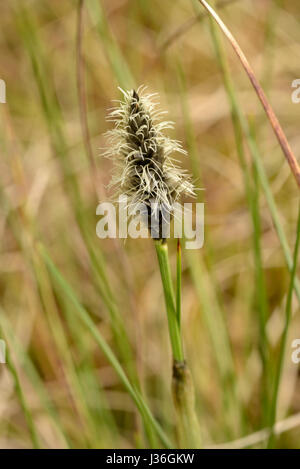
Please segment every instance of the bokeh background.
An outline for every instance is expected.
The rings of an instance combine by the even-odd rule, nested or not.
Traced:
[[[161,281],[152,240],[99,240],[96,235],[96,204],[112,196],[107,188],[111,176],[112,162],[101,157],[101,149],[105,144],[104,133],[111,125],[104,119],[113,99],[121,98],[117,86],[129,89],[143,84],[160,95],[161,108],[169,110],[169,117],[177,124],[169,135],[182,141],[189,156],[181,158],[181,164],[192,173],[196,185],[206,190],[199,192],[199,200],[205,203],[205,246],[199,251],[183,251],[182,319],[185,349],[196,389],[196,408],[205,447],[234,441],[269,426],[290,281],[289,271],[270,209],[270,202],[261,186],[261,172],[254,166],[248,139],[254,141],[287,247],[292,256],[297,232],[298,190],[276,139],[246,75],[228,43],[212,27],[198,1],[116,0],[57,1],[14,0],[1,3],[0,51],[1,77],[6,83],[6,104],[0,104],[0,192],[1,206],[0,229],[1,244],[0,261],[0,337],[7,342],[7,364],[0,364],[0,448],[131,448],[164,446],[158,438],[147,435],[135,403],[91,332],[96,329],[117,358],[130,381],[140,387],[143,399],[176,447],[173,403],[171,397],[171,355]],[[300,105],[292,103],[292,81],[299,78],[299,6],[297,0],[235,0],[219,2],[218,12],[239,42],[269,98],[297,157],[300,153],[299,119]],[[294,297],[277,404],[276,421],[283,421],[275,443],[277,448],[300,448],[300,405],[299,366],[291,362],[292,341],[300,338],[299,298]],[[225,62],[240,112],[244,115],[251,134],[237,132],[220,62]],[[266,439],[253,437],[249,442],[251,447],[266,447]],[[169,241],[173,271],[176,263],[176,241]],[[79,303],[92,320],[91,329],[82,320]],[[230,446],[243,448],[249,444],[242,440]],[[215,52],[220,44],[221,57]]]

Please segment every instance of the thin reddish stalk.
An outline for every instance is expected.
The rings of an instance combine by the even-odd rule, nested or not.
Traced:
[[[245,55],[234,37],[215,11],[213,9],[205,0],[198,0],[214,19],[230,42],[245,70],[260,100],[276,136],[293,174],[300,189],[300,168],[298,163],[288,142],[284,132],[261,86],[256,78],[254,73]]]

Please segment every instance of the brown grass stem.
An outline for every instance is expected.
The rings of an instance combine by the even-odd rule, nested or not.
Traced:
[[[212,7],[204,0],[199,0],[199,1],[212,17],[218,25],[231,44],[248,76],[261,103],[269,120],[287,161],[300,189],[300,168],[298,163],[288,142],[284,132],[280,124],[272,107],[269,102],[246,57],[238,43],[230,31]]]

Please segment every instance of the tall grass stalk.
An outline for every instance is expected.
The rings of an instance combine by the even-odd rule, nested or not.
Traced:
[[[86,0],[86,4],[93,23],[97,29],[106,55],[110,66],[112,70],[112,74],[116,79],[119,85],[125,89],[135,87],[135,82],[127,62],[124,58],[116,41],[110,30],[104,11],[101,4],[98,0]]]
[[[195,412],[195,393],[191,375],[186,363],[184,356],[181,332],[180,319],[180,301],[181,295],[178,291],[181,285],[181,255],[180,248],[178,249],[177,266],[177,289],[176,302],[175,300],[168,253],[168,246],[166,240],[157,240],[155,245],[160,271],[164,294],[173,359],[172,388],[177,420],[177,428],[179,444],[182,447],[187,447],[198,448],[200,445],[200,431],[199,426]]]
[[[280,243],[282,248],[286,263],[291,274],[293,265],[293,260],[289,246],[282,224],[275,200],[271,190],[269,182],[262,161],[262,157],[260,153],[256,142],[251,133],[249,125],[245,117],[238,100],[231,76],[229,73],[228,76],[231,80],[224,79],[227,85],[226,88],[231,106],[239,121],[247,142],[255,166],[257,171],[261,187],[262,187],[278,237]],[[300,284],[298,278],[295,279],[294,288],[299,302],[300,304]]]
[[[233,124],[234,126],[238,152],[245,180],[245,184],[248,201],[250,207],[254,228],[254,245],[258,284],[259,288],[260,308],[261,354],[263,366],[265,371],[263,375],[264,389],[263,393],[264,411],[264,422],[268,424],[268,417],[270,410],[270,394],[269,390],[271,382],[266,333],[267,306],[266,301],[266,295],[262,270],[262,263],[258,236],[260,235],[259,228],[259,216],[258,207],[255,194],[251,188],[252,185],[245,160],[241,135],[241,131],[245,134],[250,151],[253,158],[256,174],[264,191],[266,198],[286,261],[289,270],[292,275],[294,265],[288,244],[268,181],[256,143],[255,138],[246,119],[243,114],[237,98],[224,52],[223,52],[216,28],[211,18],[211,29],[218,60],[222,70],[225,86],[231,107]],[[298,279],[296,277],[291,287],[295,289],[299,302],[300,300],[300,291]],[[208,11],[213,12],[210,6]],[[208,4],[205,2],[199,2],[203,4]],[[216,19],[215,15],[211,15]]]
[[[268,448],[272,448],[274,444],[275,440],[274,426],[276,421],[278,397],[279,395],[281,378],[283,369],[288,333],[292,317],[292,302],[294,286],[298,264],[299,249],[300,241],[300,203],[299,203],[297,227],[292,270],[290,277],[290,282],[287,297],[285,312],[285,323],[280,345],[279,357],[275,377],[275,381],[273,387],[273,394],[271,408],[269,425],[271,429],[270,436],[268,442]]]
[[[155,241],[155,246],[159,265],[163,288],[168,320],[169,331],[172,350],[174,360],[180,362],[184,361],[182,342],[180,331],[180,326],[176,309],[170,268],[168,254],[168,247],[167,242],[162,241]]]
[[[185,256],[187,260],[192,279],[196,292],[203,317],[205,326],[209,334],[212,346],[212,353],[215,357],[223,397],[222,401],[224,414],[226,415],[226,431],[228,438],[232,438],[235,434],[239,434],[244,425],[243,409],[238,394],[238,386],[230,342],[228,329],[225,318],[225,314],[222,302],[221,296],[218,290],[218,284],[211,268],[213,264],[213,246],[210,240],[210,234],[208,229],[206,229],[205,237],[206,249],[205,257],[202,252],[197,255],[191,251],[185,251]],[[178,63],[178,70],[180,91],[188,150],[192,165],[193,175],[197,183],[199,188],[201,188],[202,181],[197,152],[197,143],[195,133],[192,125],[188,103],[186,98],[187,94],[185,75],[183,67]],[[201,203],[200,191],[197,191],[197,199]]]
[[[104,258],[99,242],[95,247],[95,235],[89,227],[93,226],[92,218],[86,223],[86,213],[76,176],[70,169],[69,151],[63,125],[62,112],[54,91],[46,55],[44,51],[43,44],[39,36],[33,15],[23,5],[16,9],[16,19],[20,34],[30,58],[33,72],[40,98],[41,108],[49,133],[51,143],[60,163],[66,185],[68,196],[71,201],[76,220],[88,252],[94,281],[109,314],[112,329],[116,344],[125,362],[131,377],[136,383],[138,382],[131,346],[123,319],[121,315],[109,281]]]
[[[46,415],[50,417],[51,423],[58,438],[59,443],[61,443],[62,447],[67,448],[71,447],[71,443],[59,417],[58,411],[48,391],[47,387],[44,386],[42,379],[35,365],[31,359],[25,347],[21,344],[20,340],[16,337],[15,330],[6,317],[5,312],[0,308],[0,327],[4,333],[6,340],[10,347],[14,352],[17,361],[20,365],[24,374],[35,390],[42,407],[46,412]]]
[[[67,389],[71,397],[71,401],[78,416],[78,421],[82,428],[85,439],[85,443],[88,447],[90,440],[96,443],[98,438],[99,426],[95,419],[95,415],[89,407],[86,400],[82,381],[80,380],[80,376],[77,372],[68,342],[64,331],[63,326],[56,303],[46,266],[42,257],[32,251],[33,266],[41,298],[46,314],[47,321],[53,336],[59,356],[59,361],[63,370],[65,380]],[[103,435],[102,443],[105,448],[110,440],[109,436],[109,427],[102,425],[101,432]]]
[[[222,73],[226,92],[228,97],[231,108],[231,115],[237,152],[242,170],[247,201],[252,221],[253,229],[253,240],[256,282],[256,288],[258,299],[258,316],[260,336],[259,343],[259,348],[263,370],[262,375],[263,384],[262,387],[263,417],[263,421],[266,425],[267,421],[269,398],[269,391],[270,387],[269,382],[268,349],[268,344],[266,330],[266,326],[268,315],[268,309],[266,291],[266,287],[264,279],[260,240],[261,235],[260,228],[260,217],[258,199],[258,189],[256,181],[257,177],[257,168],[252,181],[247,165],[243,137],[243,131],[237,110],[238,104],[234,92],[234,87],[231,78],[226,56],[224,52],[217,28],[213,20],[209,17],[210,29],[214,46],[218,63]]]
[[[177,252],[176,273],[176,311],[177,319],[179,326],[180,329],[181,327],[181,294],[182,266],[182,262],[181,243],[179,239],[178,238],[177,245]]]
[[[88,313],[78,300],[73,290],[55,266],[45,248],[42,244],[39,244],[39,251],[44,259],[51,273],[58,284],[62,289],[74,306],[80,318],[87,328],[111,365],[129,394],[132,398],[142,416],[158,435],[164,446],[170,448],[172,445],[169,439],[154,418],[151,412],[140,393],[131,383],[125,373],[122,367],[109,346],[106,342],[90,317]]]
[[[300,168],[296,158],[295,157],[284,132],[280,124],[274,111],[267,98],[254,73],[244,53],[228,28],[210,5],[204,0],[199,0],[199,1],[209,13],[214,20],[218,25],[231,44],[241,63],[265,111],[267,117],[273,129],[275,135],[292,172],[298,186],[300,187]]]
[[[6,349],[6,362],[9,370],[14,382],[16,393],[17,395],[27,423],[30,435],[34,449],[39,449],[41,446],[40,441],[34,419],[23,390],[23,386],[20,380],[19,375],[10,353],[10,345]],[[2,337],[6,338],[5,332],[0,325],[0,332]],[[3,314],[2,310],[0,314]]]

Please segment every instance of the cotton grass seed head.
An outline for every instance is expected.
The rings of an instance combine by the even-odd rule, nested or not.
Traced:
[[[172,216],[174,203],[180,200],[182,195],[195,196],[194,188],[186,171],[180,168],[177,161],[172,157],[176,153],[186,154],[178,141],[170,139],[163,133],[167,130],[173,128],[173,121],[163,121],[162,118],[166,113],[159,110],[155,101],[157,94],[147,94],[144,87],[140,87],[137,91],[133,90],[127,91],[120,89],[123,95],[123,100],[118,101],[118,106],[112,109],[109,114],[108,120],[114,122],[114,129],[107,132],[108,148],[104,155],[114,160],[115,169],[111,184],[116,190],[117,195],[126,195],[129,209],[134,210],[142,204],[147,208],[148,227],[151,228],[151,213],[153,222],[153,206],[159,207],[155,214],[160,224],[167,214]],[[158,233],[156,237],[160,238],[162,234]]]

